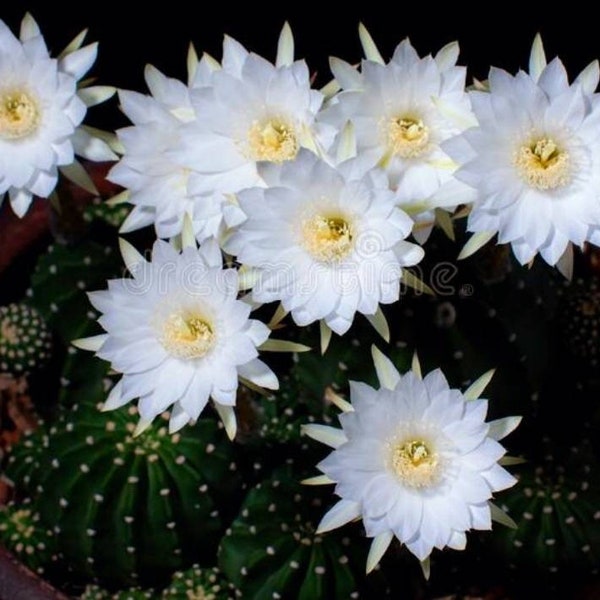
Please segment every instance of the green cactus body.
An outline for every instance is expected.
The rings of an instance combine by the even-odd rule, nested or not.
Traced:
[[[242,593],[242,597],[257,600],[286,599],[312,600],[317,598],[345,599],[358,597],[356,574],[364,571],[365,555],[360,555],[361,542],[339,534],[315,535],[315,529],[323,509],[318,490],[299,484],[287,468],[276,470],[272,478],[256,486],[247,496],[240,514],[222,540],[219,552],[219,566]]]
[[[88,585],[79,598],[81,600],[137,600],[156,599],[156,593],[152,590],[146,590],[139,588],[132,588],[115,592],[108,591],[96,585]]]
[[[48,360],[51,353],[52,343],[51,334],[46,323],[38,310],[24,304],[12,304],[0,307],[0,373],[8,373],[14,376],[25,375],[43,366]]]
[[[99,220],[115,228],[119,228],[127,217],[131,210],[131,205],[126,203],[113,205],[97,197],[91,204],[86,207],[83,215],[84,219],[88,224],[95,220]]]
[[[558,573],[562,571],[595,571],[600,563],[600,487],[588,477],[562,473],[540,467],[522,472],[516,487],[503,493],[502,506],[518,525],[517,530],[505,530],[496,534],[501,549],[513,568],[524,568],[538,572]]]
[[[11,551],[28,567],[39,574],[44,574],[44,566],[51,561],[54,551],[54,540],[52,532],[45,528],[40,520],[40,515],[25,502],[18,506],[11,504],[0,508],[0,542]]]
[[[162,600],[232,600],[238,596],[234,586],[225,577],[218,568],[202,568],[195,564],[194,566],[184,571],[179,571],[174,574],[170,585],[163,591]]]
[[[98,406],[82,403],[65,411],[47,433],[40,431],[25,440],[21,448],[17,446],[9,464],[9,474],[21,489],[30,490],[45,525],[53,530],[65,561],[74,573],[87,578],[96,578],[105,585],[121,586],[139,582],[150,585],[163,582],[166,577],[194,557],[205,560],[214,553],[221,527],[220,503],[234,495],[239,483],[230,446],[214,420],[203,419],[180,434],[168,435],[166,421],[157,423],[137,438],[132,436],[138,417],[134,407],[101,413]]]

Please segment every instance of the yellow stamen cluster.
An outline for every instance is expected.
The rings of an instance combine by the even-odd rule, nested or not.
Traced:
[[[294,159],[298,153],[299,145],[294,127],[280,119],[272,119],[262,122],[255,121],[250,129],[248,133],[248,142],[250,158],[257,161],[266,161],[278,163]]]
[[[391,465],[392,469],[399,479],[405,484],[411,487],[420,488],[430,486],[437,480],[439,471],[438,467],[439,461],[437,454],[428,446],[426,442],[420,439],[414,439],[392,445],[391,460]]]
[[[570,182],[570,158],[568,152],[561,150],[551,138],[541,138],[521,147],[516,151],[514,162],[521,177],[532,187],[542,190],[548,190],[561,187]]]
[[[26,137],[33,133],[38,127],[40,118],[40,114],[38,106],[35,100],[27,92],[20,90],[12,90],[8,91],[0,92],[0,137],[9,140],[14,140]]]
[[[353,233],[350,224],[344,219],[340,217],[332,217],[316,215],[305,220],[302,225],[302,234],[304,246],[313,257],[322,262],[338,262],[349,254],[353,246]]]
[[[425,125],[421,119],[408,117],[400,118],[391,118],[387,123],[386,132],[387,144],[390,151],[394,154],[403,158],[415,158],[421,156],[430,149],[429,136],[429,128]]]
[[[184,359],[192,359],[204,357],[213,347],[216,339],[213,329],[208,321],[201,317],[192,314],[188,315],[177,312],[168,317],[162,327],[162,333],[160,340],[165,349],[173,356]]]

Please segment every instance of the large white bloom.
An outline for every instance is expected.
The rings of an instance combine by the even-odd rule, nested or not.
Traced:
[[[259,302],[280,301],[298,325],[303,326],[321,319],[336,333],[343,334],[351,325],[356,311],[370,316],[376,313],[380,303],[387,304],[398,300],[402,267],[416,264],[424,256],[421,248],[404,240],[412,229],[412,220],[396,206],[394,194],[388,189],[386,176],[380,170],[361,174],[354,161],[348,161],[335,169],[310,152],[302,151],[294,162],[265,167],[261,172],[268,187],[252,189],[239,193],[239,205],[248,217],[226,243],[226,248],[238,257],[240,263],[259,269],[260,277],[253,291],[253,299]]]
[[[332,127],[316,124],[316,116],[323,101],[323,94],[311,89],[309,70],[305,61],[292,61],[293,45],[289,28],[285,27],[279,45],[287,38],[292,52],[280,53],[276,66],[257,55],[249,52],[240,44],[231,38],[224,39],[222,68],[214,73],[210,85],[193,90],[191,97],[196,116],[196,123],[188,130],[181,158],[198,176],[189,184],[193,192],[202,194],[214,191],[232,195],[243,189],[263,184],[256,165],[261,162],[281,163],[293,160],[302,147],[320,153],[330,145],[334,133]]]
[[[515,77],[500,69],[491,68],[489,79],[489,92],[472,92],[471,99],[479,124],[444,146],[450,155],[462,165],[456,176],[475,189],[478,195],[468,220],[468,229],[473,232],[489,233],[489,237],[498,232],[498,243],[511,243],[515,255],[521,264],[529,263],[538,252],[549,264],[555,265],[571,243],[581,245],[590,238],[592,227],[600,225],[600,136],[600,104],[594,93],[598,83],[598,68],[588,68],[576,82],[570,85],[563,65],[557,58],[545,66],[542,50],[543,63],[532,62],[533,71],[529,74],[521,71]]]
[[[111,160],[117,157],[105,142],[91,135],[89,130],[78,128],[86,113],[86,105],[93,105],[109,97],[115,90],[104,87],[88,88],[77,93],[77,81],[93,66],[97,53],[97,43],[80,48],[82,36],[58,60],[51,58],[37,24],[29,14],[22,21],[20,40],[15,37],[4,22],[0,20],[0,204],[7,191],[13,211],[21,217],[25,214],[34,196],[48,197],[56,186],[58,174],[57,167],[63,167],[65,175],[84,185],[91,183],[74,158],[74,152],[93,160]]]
[[[389,360],[379,353],[378,371],[383,387],[378,391],[362,383],[351,382],[351,403],[340,417],[342,430],[322,425],[304,426],[307,434],[335,448],[318,466],[323,473],[314,483],[336,482],[336,494],[342,498],[323,518],[318,530],[327,531],[362,516],[367,535],[375,538],[369,558],[368,570],[375,566],[395,535],[420,560],[426,559],[435,548],[465,549],[467,531],[471,529],[491,529],[491,519],[499,510],[490,504],[493,493],[513,485],[517,481],[497,463],[506,452],[497,441],[517,426],[520,419],[515,417],[485,423],[488,401],[475,398],[484,386],[480,381],[464,394],[450,387],[439,368],[421,379],[420,368],[400,376]],[[488,382],[490,374],[481,378]]]
[[[474,123],[468,97],[465,91],[465,68],[457,66],[458,44],[451,44],[441,50],[436,57],[420,58],[408,40],[404,40],[395,50],[392,60],[386,64],[369,60],[362,61],[360,72],[341,60],[333,59],[331,65],[336,79],[343,89],[323,116],[324,121],[333,123],[340,131],[348,120],[353,123],[356,137],[357,153],[373,167],[380,166],[388,172],[391,188],[398,191],[398,204],[412,214],[422,214],[422,220],[432,219],[435,207],[452,207],[470,201],[473,194],[469,188],[456,181],[452,175],[456,167],[439,145]]]
[[[114,409],[136,398],[142,422],[148,423],[172,405],[170,427],[173,431],[198,418],[210,397],[225,420],[232,419],[239,376],[261,386],[276,390],[278,385],[277,378],[259,358],[257,348],[269,337],[269,330],[263,323],[249,318],[251,307],[238,299],[238,276],[235,270],[222,268],[221,253],[214,239],[208,241],[199,249],[186,247],[180,254],[169,244],[160,240],[155,243],[150,263],[138,256],[135,260],[127,259],[133,278],[108,281],[108,290],[92,292],[90,298],[94,307],[102,313],[99,322],[107,333],[97,337],[77,342],[80,347],[97,350],[97,355],[111,363],[112,367],[123,375],[105,403],[105,409]],[[126,256],[131,256],[132,249],[125,244]]]

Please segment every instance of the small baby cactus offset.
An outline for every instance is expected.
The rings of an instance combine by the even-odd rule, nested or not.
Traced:
[[[153,590],[144,590],[140,588],[132,588],[115,592],[111,592],[102,588],[97,585],[92,584],[87,586],[83,593],[79,596],[79,600],[151,600],[156,598],[156,592]]]
[[[37,310],[25,304],[11,304],[6,306],[0,306],[0,373],[7,373],[16,377],[33,372],[46,364],[50,357],[52,348],[52,336],[45,321]]]
[[[216,567],[210,568],[203,568],[197,565],[195,565],[184,571],[174,572],[171,583],[167,588],[163,590],[161,598],[164,600],[189,600],[193,599],[210,600],[232,600],[241,595],[237,593],[233,584],[229,582],[220,570]]]

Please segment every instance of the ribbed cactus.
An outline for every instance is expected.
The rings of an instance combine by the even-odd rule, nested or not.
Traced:
[[[52,345],[51,334],[46,323],[40,313],[35,309],[25,304],[11,304],[6,306],[0,306],[0,373],[8,373],[14,376],[24,375],[36,370],[45,364],[50,357]]]
[[[79,600],[139,600],[156,599],[157,597],[155,590],[144,590],[140,588],[132,588],[116,592],[112,592],[104,589],[99,586],[93,584],[87,586],[83,593],[79,596]]]
[[[98,406],[83,402],[65,411],[47,432],[42,430],[26,438],[11,456],[8,473],[20,490],[26,490],[33,496],[43,524],[54,532],[62,555],[72,572],[86,578],[96,578],[105,585],[130,585],[139,581],[152,585],[163,582],[169,574],[194,558],[207,559],[215,550],[221,528],[220,509],[225,497],[230,503],[239,484],[231,447],[213,419],[203,419],[180,434],[168,435],[166,420],[137,437],[132,436],[138,418],[134,407],[101,414]]]
[[[519,526],[516,530],[503,530],[496,538],[511,567],[528,571],[552,573],[597,571],[600,564],[600,488],[596,467],[590,463],[589,443],[582,442],[589,452],[583,452],[581,446],[575,448],[566,459],[549,461],[542,467],[522,469],[517,487],[504,493],[502,497],[503,507]]]
[[[42,524],[39,514],[26,502],[19,505],[10,504],[0,509],[0,542],[13,553],[28,567],[39,574],[44,574],[44,566],[52,561],[55,550],[55,542],[53,534]]]
[[[360,538],[351,539],[352,533],[315,535],[315,530],[323,510],[320,490],[299,484],[289,469],[283,468],[274,472],[272,478],[258,485],[248,494],[239,515],[222,541],[219,551],[219,567],[241,592],[243,598],[262,599],[311,600],[318,598],[337,599],[359,598],[357,577],[364,572],[364,547]]]
[[[184,571],[178,571],[173,575],[171,583],[163,592],[161,598],[164,600],[231,600],[241,596],[218,568],[202,568],[197,565],[195,565]]]

